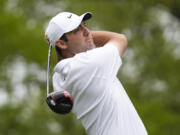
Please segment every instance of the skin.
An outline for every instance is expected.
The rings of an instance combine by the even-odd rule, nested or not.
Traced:
[[[64,57],[65,58],[73,57],[76,54],[82,52],[84,52],[91,49],[95,48],[95,45],[93,41],[93,37],[91,32],[86,26],[85,22],[82,22],[79,26],[79,27],[72,31],[68,33],[66,33],[66,36],[68,40],[67,42],[63,40],[57,40],[56,42],[56,46],[57,46],[62,49],[62,54]]]
[[[90,31],[86,26],[85,22],[82,22],[79,26],[79,27],[72,31],[68,33],[66,33],[66,36],[68,40],[67,42],[63,40],[56,40],[56,46],[58,46],[61,50],[63,58],[57,53],[58,61],[62,60],[63,59],[72,57],[76,54],[82,52],[92,49],[96,47],[100,47],[105,45],[107,43],[111,43],[115,46],[116,46],[119,52],[120,56],[122,56],[126,49],[127,45],[127,40],[125,36],[125,35],[113,32],[103,31]]]

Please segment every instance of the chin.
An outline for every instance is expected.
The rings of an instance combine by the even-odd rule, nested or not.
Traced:
[[[89,44],[87,48],[87,50],[90,50],[95,48],[95,45],[93,44]]]

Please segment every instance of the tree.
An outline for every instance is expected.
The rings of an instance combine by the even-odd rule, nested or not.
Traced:
[[[180,79],[179,72],[180,65],[179,44],[180,22],[179,24],[180,11],[178,7],[180,3],[176,0],[144,1],[130,0],[126,1],[122,0],[113,0],[109,1],[93,0],[89,1],[85,0],[66,0],[62,1],[54,0],[33,0],[29,1],[23,0],[0,0],[0,12],[1,16],[0,21],[0,77],[0,125],[0,134],[17,135],[25,134],[29,135],[34,134],[42,135],[40,134],[53,135],[60,134],[64,135],[85,134],[85,131],[80,123],[73,114],[62,116],[54,114],[49,110],[45,102],[46,76],[46,70],[48,46],[44,40],[44,30],[49,19],[57,13],[61,11],[70,11],[80,15],[85,12],[89,11],[93,13],[93,18],[87,23],[91,30],[108,30],[123,33],[128,37],[128,48],[126,53],[123,57],[123,65],[120,69],[118,76],[125,88],[143,121],[149,133],[153,135],[175,135],[180,131],[179,127],[180,121],[180,102],[179,83]],[[55,52],[53,52],[52,66],[56,64]]]

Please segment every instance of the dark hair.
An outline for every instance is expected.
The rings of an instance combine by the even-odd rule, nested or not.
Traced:
[[[66,43],[68,40],[66,34],[63,34],[61,38],[60,36],[60,40],[64,40]]]
[[[56,52],[62,57],[63,57],[62,54],[61,49],[57,46],[55,46]],[[66,38],[66,34],[64,34],[58,39],[63,40],[66,42],[68,41],[67,36]]]
[[[57,46],[55,46],[56,52],[62,57],[63,57],[62,54],[61,49]]]

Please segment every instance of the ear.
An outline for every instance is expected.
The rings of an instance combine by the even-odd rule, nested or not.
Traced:
[[[62,50],[67,49],[67,43],[65,41],[61,40],[56,40],[56,46],[57,46],[62,49]]]

